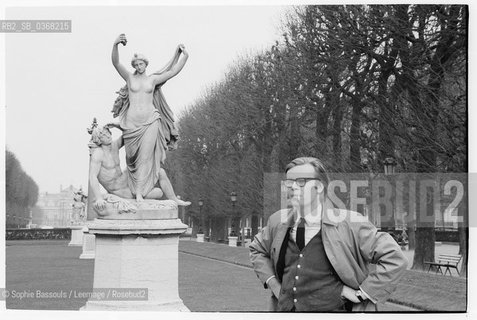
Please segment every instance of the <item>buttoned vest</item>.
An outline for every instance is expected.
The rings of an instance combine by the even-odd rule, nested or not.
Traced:
[[[344,302],[341,298],[341,293],[343,284],[335,272],[325,253],[321,236],[321,231],[314,237],[309,242],[301,252],[297,245],[289,236],[291,228],[290,227],[281,248],[280,255],[277,267],[279,280],[281,280],[282,288],[278,301],[278,311],[289,311],[293,310],[298,311],[344,311]]]

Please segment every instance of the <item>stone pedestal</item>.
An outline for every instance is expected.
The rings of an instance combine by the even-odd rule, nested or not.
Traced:
[[[116,288],[147,289],[147,300],[141,301],[111,301],[89,300],[81,310],[129,310],[172,311],[189,311],[180,298],[178,292],[178,253],[179,235],[187,229],[187,225],[183,224],[177,217],[177,206],[175,216],[170,217],[170,210],[163,212],[167,219],[163,219],[160,211],[156,212],[155,219],[135,220],[136,217],[145,215],[123,215],[122,220],[98,219],[88,225],[90,233],[96,235],[96,242],[93,290],[108,288]]]
[[[229,241],[228,245],[231,247],[237,247],[237,243],[238,237],[230,236],[228,238]]]
[[[197,234],[196,242],[204,242],[204,234]]]
[[[82,230],[83,232],[83,248],[82,246],[83,251],[79,258],[82,259],[94,259],[95,257],[95,235],[89,233],[89,229],[86,225]]]
[[[82,246],[83,244],[83,226],[71,226],[71,239],[68,245],[69,246]]]

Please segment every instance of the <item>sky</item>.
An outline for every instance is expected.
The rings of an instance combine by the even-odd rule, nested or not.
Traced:
[[[6,78],[6,147],[16,154],[23,168],[38,184],[41,192],[55,192],[70,185],[87,188],[89,156],[87,145],[90,137],[86,130],[95,116],[102,125],[113,120],[111,110],[118,89],[124,85],[124,81],[111,64],[111,51],[113,42],[120,33],[125,33],[128,39],[127,47],[119,46],[120,62],[131,70],[130,61],[134,53],[144,53],[149,59],[148,73],[160,69],[172,56],[177,44],[183,43],[191,56],[180,74],[164,85],[163,90],[166,99],[177,117],[184,108],[191,105],[199,98],[206,88],[221,80],[229,67],[242,56],[266,50],[280,37],[279,24],[286,6],[179,6],[129,7],[121,6],[83,7],[50,7],[6,8],[5,19],[45,19],[72,20],[72,33],[25,33],[5,34]]]

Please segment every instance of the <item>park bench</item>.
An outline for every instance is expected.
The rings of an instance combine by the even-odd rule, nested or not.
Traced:
[[[458,255],[450,254],[443,254],[439,255],[435,262],[431,262],[427,261],[424,263],[429,264],[429,266],[428,273],[432,267],[437,267],[436,272],[436,273],[441,272],[441,274],[446,275],[447,271],[451,276],[451,273],[450,268],[454,268],[457,272],[460,275],[459,271],[457,267],[459,263],[462,258],[462,255],[456,254]],[[446,268],[444,273],[442,273],[442,267]]]

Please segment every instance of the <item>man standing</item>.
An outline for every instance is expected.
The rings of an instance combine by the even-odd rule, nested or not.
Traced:
[[[358,311],[376,311],[376,303],[385,301],[395,289],[407,266],[407,261],[398,245],[389,234],[380,232],[364,217],[358,213],[334,208],[327,196],[327,190],[329,179],[321,162],[315,158],[304,157],[293,160],[286,168],[286,184],[291,198],[292,208],[279,211],[270,216],[267,226],[256,236],[250,247],[250,257],[255,271],[265,288],[270,288],[272,292],[271,310],[289,312],[329,312]]]

